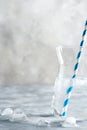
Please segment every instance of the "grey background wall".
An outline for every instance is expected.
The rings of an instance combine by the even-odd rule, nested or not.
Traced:
[[[78,46],[81,39],[81,33],[83,29],[83,25],[85,20],[87,17],[87,1],[85,0],[32,0],[0,0],[0,85],[11,85],[16,84],[20,85],[27,84],[50,84],[54,83],[55,78],[58,71],[58,65],[55,47],[59,45],[74,46],[74,47]]]

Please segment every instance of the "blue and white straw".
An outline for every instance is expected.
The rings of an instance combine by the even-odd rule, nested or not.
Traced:
[[[72,75],[71,82],[72,80],[71,84],[66,91],[66,96],[67,96],[65,100],[64,101],[62,112],[60,115],[60,116],[65,117],[67,116],[67,112],[68,106],[70,102],[70,99],[73,88],[73,84],[72,84],[74,79],[77,77],[77,73],[79,65],[82,52],[84,44],[84,40],[87,30],[87,21],[86,19],[85,26],[84,30],[82,34],[82,39],[80,43],[80,48],[76,58],[77,60],[77,61],[74,67],[74,74]]]

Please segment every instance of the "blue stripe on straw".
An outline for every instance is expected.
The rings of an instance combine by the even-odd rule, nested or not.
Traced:
[[[84,36],[86,33],[86,28],[83,32],[82,36]]]
[[[80,44],[81,48],[83,46],[84,42],[84,40],[82,40]]]
[[[77,59],[80,58],[81,54],[81,51],[79,51],[77,55]]]
[[[67,112],[63,112],[62,115],[64,117],[68,116],[67,115]]]
[[[66,93],[68,94],[72,91],[73,87],[74,86],[70,86],[67,90]]]
[[[78,69],[78,67],[79,63],[76,63],[74,69],[74,71]]]
[[[87,21],[86,19],[85,25],[87,25]]]
[[[76,74],[75,73],[72,77],[72,79],[76,78]]]
[[[63,104],[64,107],[68,105],[70,100],[71,99],[66,99],[64,102],[64,106]]]

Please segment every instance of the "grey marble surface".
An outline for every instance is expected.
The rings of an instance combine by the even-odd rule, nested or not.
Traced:
[[[23,129],[28,130],[55,130],[59,129],[59,130],[63,129],[63,124],[66,119],[64,118],[62,118],[57,115],[54,116],[53,113],[53,108],[51,107],[52,99],[53,95],[57,92],[56,88],[53,94],[53,91],[54,87],[49,85],[37,85],[33,86],[29,85],[31,86],[0,86],[0,130],[25,130]],[[67,118],[72,117],[76,119],[76,122],[79,127],[79,129],[86,129],[87,127],[87,103],[86,105],[87,99],[87,89],[86,85],[87,85],[87,80],[86,82],[83,80],[77,80],[79,81],[75,84],[71,99],[69,106]],[[78,129],[75,125],[74,123],[73,125],[71,120],[70,122],[66,123],[66,125],[64,129],[65,130],[70,129],[68,130]],[[62,102],[58,102],[59,101],[58,97],[56,97],[55,101],[56,103],[57,101],[59,105],[56,108],[56,110],[59,110],[60,106],[61,106]],[[61,91],[62,93],[63,88],[61,85]],[[62,95],[60,92],[58,95],[62,96]],[[65,94],[66,93],[63,93],[63,97]]]

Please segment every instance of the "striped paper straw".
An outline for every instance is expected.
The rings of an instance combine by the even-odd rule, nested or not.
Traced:
[[[80,43],[79,53],[78,51],[77,55],[76,59],[77,59],[76,63],[74,67],[74,72],[72,76],[71,81],[72,81],[71,84],[66,91],[66,99],[64,100],[62,112],[60,115],[60,116],[65,117],[67,116],[67,112],[70,101],[71,94],[73,89],[73,80],[76,79],[77,75],[77,73],[79,65],[82,52],[84,44],[84,40],[87,30],[87,21],[86,19],[85,26],[84,30],[82,34],[82,39]]]

